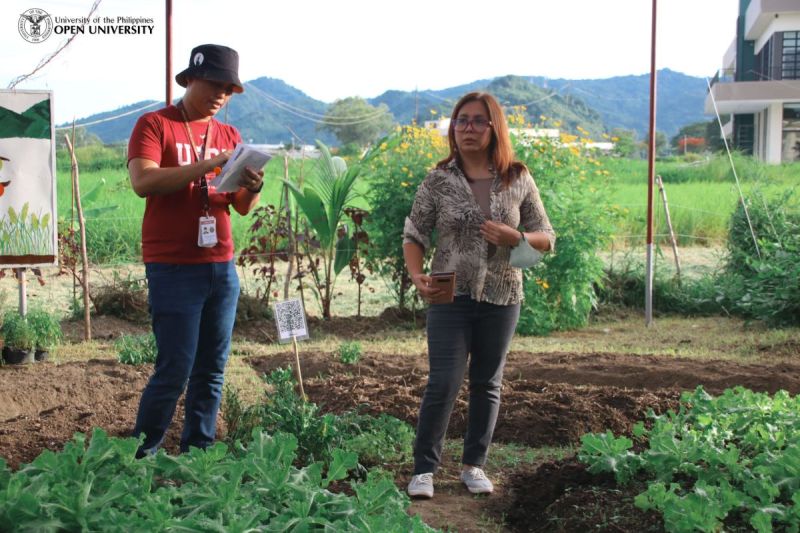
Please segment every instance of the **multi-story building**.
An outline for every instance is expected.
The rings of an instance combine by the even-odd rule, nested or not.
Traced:
[[[736,37],[725,54],[722,69],[714,79],[705,102],[705,113],[713,115],[715,102],[724,124],[723,131],[734,148],[770,163],[800,161],[800,0],[739,0],[739,15],[737,19]]]

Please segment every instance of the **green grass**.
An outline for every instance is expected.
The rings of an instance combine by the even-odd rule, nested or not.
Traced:
[[[681,161],[656,162],[655,174],[662,176],[674,231],[677,236],[679,246],[718,246],[726,240],[731,216],[739,200],[739,192],[727,157],[717,156],[710,159],[689,163]],[[617,228],[614,241],[638,246],[645,242],[647,205],[647,161],[604,158],[602,162],[604,169],[611,173],[611,204],[621,208],[623,216]],[[744,196],[748,200],[752,191],[759,190],[768,197],[774,197],[799,184],[797,177],[800,173],[800,164],[766,165],[738,155],[733,158]],[[654,230],[658,242],[668,243],[668,232],[662,199],[657,187],[654,187]]]
[[[122,155],[109,148],[85,147],[79,154],[81,173],[81,191],[85,195],[94,189],[101,180],[106,182],[85,204],[90,260],[97,264],[119,264],[140,260],[140,230],[145,201],[132,191]],[[718,156],[692,161],[677,159],[657,160],[655,172],[663,177],[673,224],[680,246],[718,246],[726,239],[730,217],[738,201],[738,193],[727,156]],[[647,178],[648,168],[647,161],[606,157],[601,159],[602,168],[610,172],[611,205],[620,207],[622,217],[616,230],[615,243],[636,246],[644,243],[646,232]],[[799,184],[800,164],[766,165],[735,153],[734,162],[746,196],[755,188],[759,188],[768,196],[776,195]],[[280,205],[283,173],[283,158],[276,157],[265,167],[265,183],[259,205]],[[71,189],[69,168],[59,150],[58,195],[58,214],[62,222],[71,218]],[[231,218],[234,241],[238,249],[245,247],[251,219],[233,214]],[[668,243],[663,205],[656,189],[654,202],[655,230],[657,242]],[[300,175],[309,176],[315,172],[316,160],[289,160],[289,177],[296,182]],[[370,210],[365,194],[371,186],[368,174],[357,180],[355,206]],[[102,211],[105,206],[116,209]]]
[[[738,190],[733,183],[705,182],[686,182],[688,183],[665,184],[665,188],[673,229],[677,236],[679,246],[711,246],[723,244],[727,236],[731,217],[739,200]],[[646,235],[647,185],[624,184],[617,187],[612,194],[614,204],[622,208],[625,215],[617,229],[616,240],[636,245],[643,244]],[[656,188],[653,207],[654,211],[654,232],[662,243],[668,243],[668,232],[663,203]],[[763,185],[758,183],[749,182],[742,185],[742,190],[746,199],[750,198],[751,191],[758,187],[767,197],[776,197],[786,190],[786,186],[780,183]]]
[[[717,182],[734,183],[735,179],[727,155],[717,155],[688,160],[680,158],[657,159],[655,165],[655,174],[662,176],[665,183],[670,184],[690,182]],[[796,183],[800,163],[787,163],[779,165],[767,165],[751,158],[734,153],[733,159],[737,175],[742,182],[753,182],[764,181],[770,183],[782,183],[787,184]],[[647,160],[602,157],[601,161],[604,168],[610,172],[617,184],[647,184],[648,164]]]
[[[132,191],[127,170],[118,167],[80,172],[80,186],[82,197],[86,197],[104,180],[98,191],[85,201],[83,207],[87,224],[87,237],[90,261],[97,264],[117,264],[139,260],[141,255],[141,224],[145,206],[145,199],[139,197]],[[279,205],[284,172],[282,158],[273,158],[265,168],[265,185],[258,205]],[[62,224],[77,216],[70,208],[72,200],[71,174],[68,168],[60,168],[57,175],[58,215]],[[238,250],[245,245],[251,220],[233,213],[231,217],[234,242]],[[289,175],[294,181],[303,172],[306,177],[315,171],[315,160],[298,161],[290,160]],[[368,184],[363,180],[356,188],[356,192],[360,195],[367,190]],[[361,207],[367,207],[363,196],[359,196],[354,205]],[[102,209],[108,207],[114,208],[110,210]]]

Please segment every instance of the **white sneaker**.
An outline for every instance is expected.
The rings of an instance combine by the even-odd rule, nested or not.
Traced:
[[[432,498],[434,493],[433,480],[433,473],[424,473],[422,474],[414,475],[408,485],[407,492],[409,496],[414,497]]]
[[[493,492],[493,485],[487,477],[482,469],[477,467],[469,467],[468,469],[461,472],[460,478],[470,492],[474,494],[488,494]]]

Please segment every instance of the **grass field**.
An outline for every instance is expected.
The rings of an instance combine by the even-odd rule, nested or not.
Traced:
[[[113,264],[139,260],[140,254],[141,222],[145,207],[145,199],[139,197],[132,191],[127,170],[117,164],[117,168],[80,172],[80,187],[82,197],[87,197],[83,206],[87,223],[87,238],[90,260],[95,263]],[[282,158],[273,158],[265,168],[265,185],[261,195],[260,205],[271,204],[277,206],[281,203],[282,181],[284,171]],[[60,168],[57,175],[58,209],[59,220],[64,224],[76,216],[70,209],[72,199],[71,175],[67,169]],[[233,214],[231,218],[234,241],[238,247],[243,247],[247,239],[247,233],[251,223],[250,219]],[[315,171],[316,160],[299,161],[290,159],[289,173],[294,181],[301,175],[308,176]],[[354,203],[356,207],[368,208],[367,203],[363,196],[369,185],[366,180],[360,180],[355,187],[357,197]]]
[[[680,160],[656,161],[656,173],[663,177],[673,226],[680,246],[720,246],[726,239],[730,217],[739,201],[738,189],[728,157],[716,156],[691,162]],[[138,260],[140,253],[140,228],[145,201],[134,194],[130,186],[127,171],[117,155],[105,168],[86,163],[87,170],[81,172],[81,192],[85,196],[101,183],[100,188],[86,203],[90,260],[96,263],[115,264]],[[602,167],[610,172],[610,205],[620,207],[623,214],[615,233],[615,245],[635,247],[644,243],[646,232],[647,180],[647,161],[612,158],[602,158]],[[766,165],[738,155],[733,158],[743,193],[747,199],[756,190],[770,198],[796,188],[800,180],[800,164]],[[265,184],[260,205],[280,205],[284,172],[283,159],[276,156],[265,168]],[[60,165],[58,176],[58,201],[59,217],[62,222],[71,218],[70,174],[68,168]],[[663,204],[656,188],[654,202],[655,232],[660,243],[667,244],[668,240]],[[246,244],[250,219],[233,214],[232,219],[234,241],[240,249]],[[289,172],[292,181],[315,172],[316,160],[289,160]],[[370,188],[369,175],[364,175],[356,183],[356,206],[370,210],[364,195]],[[110,211],[101,208],[114,207]]]

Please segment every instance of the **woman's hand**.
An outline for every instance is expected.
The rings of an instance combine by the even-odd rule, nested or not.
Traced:
[[[412,275],[412,281],[417,289],[422,299],[429,304],[436,303],[438,297],[442,296],[445,293],[441,289],[431,286],[431,277],[423,273]]]
[[[481,225],[480,230],[482,237],[487,241],[498,246],[515,246],[520,240],[520,232],[516,229],[499,222],[488,220]]]

